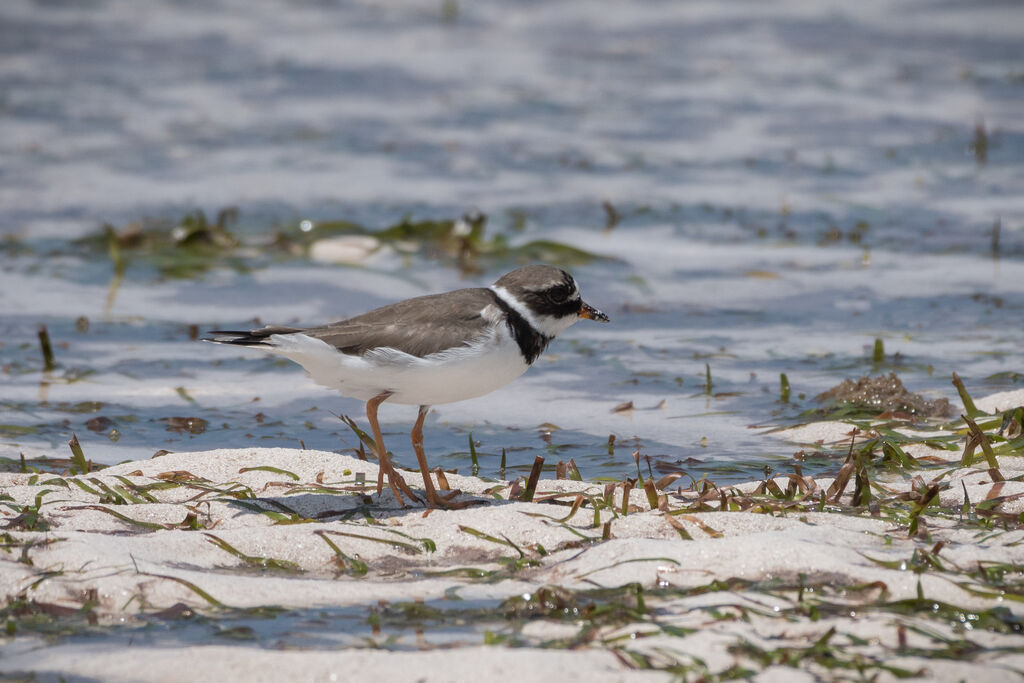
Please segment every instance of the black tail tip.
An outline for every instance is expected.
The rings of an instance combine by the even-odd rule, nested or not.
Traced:
[[[204,337],[200,341],[222,344],[250,346],[263,345],[268,345],[264,338],[253,335],[250,331],[218,330],[209,330],[208,334],[218,336],[210,337]]]

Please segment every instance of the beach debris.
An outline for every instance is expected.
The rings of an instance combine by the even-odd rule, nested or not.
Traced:
[[[17,507],[16,510],[19,514],[3,521],[3,528],[7,530],[18,530],[34,532],[47,532],[50,528],[50,522],[40,513],[43,505],[43,498],[53,490],[43,489],[37,493],[33,503]]]
[[[963,465],[970,465],[972,459],[968,449],[974,444],[980,445],[985,458],[989,466],[989,472],[994,481],[1004,481],[999,469],[999,465],[989,439],[974,420],[966,416],[962,416],[962,418],[969,428],[969,438],[962,462]]]
[[[979,118],[975,125],[973,138],[970,147],[974,154],[977,165],[982,166],[986,165],[989,146],[989,137],[984,119]]]
[[[86,423],[86,426],[90,431],[99,433],[100,432],[104,432],[115,426],[115,421],[103,415],[89,419]]]
[[[486,214],[474,210],[458,218],[414,220],[408,215],[396,223],[379,229],[368,228],[348,220],[302,221],[296,225],[277,230],[272,244],[294,255],[310,254],[311,258],[357,263],[386,248],[404,255],[416,255],[456,266],[462,273],[474,273],[518,263],[545,262],[563,266],[579,265],[607,259],[573,246],[550,240],[536,240],[513,246],[502,233],[485,237]]]
[[[199,404],[188,392],[185,387],[176,387],[175,391],[177,395],[187,402],[195,406]]]
[[[946,417],[952,414],[948,399],[943,398],[928,400],[917,394],[909,392],[895,373],[874,377],[866,376],[855,380],[845,379],[838,385],[816,396],[817,401],[838,406],[880,413],[926,417]]]
[[[201,210],[187,212],[180,220],[146,219],[132,222],[120,229],[106,223],[95,232],[72,243],[78,249],[87,249],[97,256],[106,255],[114,265],[114,275],[108,292],[107,311],[111,307],[129,264],[154,268],[165,278],[194,278],[216,268],[228,268],[243,272],[265,266],[273,259],[288,258],[307,259],[319,263],[363,265],[379,254],[393,251],[403,256],[417,256],[452,265],[465,274],[535,262],[544,262],[565,267],[612,259],[569,244],[547,239],[539,239],[513,245],[503,233],[485,236],[486,214],[474,210],[454,219],[415,219],[406,215],[397,222],[380,228],[368,227],[346,219],[313,220],[307,218],[286,226],[254,234],[251,230],[242,236],[232,231],[240,216],[236,207],[221,209],[212,220]]]
[[[1021,406],[1004,413],[998,433],[999,436],[1003,436],[1005,431],[1006,439],[1015,439],[1022,435],[1022,425],[1024,425],[1024,406]]]
[[[618,404],[612,408],[611,413],[617,413],[631,411],[635,408],[632,400],[630,400]]]
[[[574,460],[572,458],[567,462],[560,460],[556,465],[556,479],[561,480],[565,480],[582,481],[582,477]]]
[[[967,416],[973,418],[983,414],[976,406],[960,377],[954,372],[952,376],[952,382],[960,397],[964,407]]]
[[[605,233],[610,233],[617,226],[621,219],[621,216],[611,201],[605,199],[602,203],[602,207],[606,214],[606,224],[604,230]]]
[[[581,474],[576,464],[574,459],[570,458],[567,467],[567,474],[570,480],[577,481],[582,481],[583,479]]]
[[[522,502],[531,502],[534,496],[544,462],[544,458],[537,454],[525,487],[519,498]]]
[[[471,472],[473,476],[477,476],[479,473],[479,463],[477,455],[476,446],[471,431],[468,436],[468,443],[471,460]]]
[[[57,365],[55,361],[52,346],[46,325],[40,325],[38,331],[38,336],[41,350],[44,362],[44,371],[49,372],[56,369]]]
[[[73,243],[99,254],[105,253],[114,265],[115,275],[108,298],[110,304],[130,260],[154,266],[164,277],[191,278],[219,265],[229,265],[241,242],[229,229],[238,220],[238,210],[234,207],[227,207],[220,210],[212,220],[201,210],[188,212],[175,222],[162,219],[146,219],[134,221],[119,229],[109,224],[102,225],[98,231]]]
[[[184,417],[176,416],[161,419],[168,424],[165,430],[177,433],[201,434],[205,432],[209,424],[207,420],[197,417]]]
[[[76,434],[72,433],[72,438],[67,442],[72,452],[71,463],[71,470],[72,474],[77,473],[82,474],[89,473],[92,469],[92,463],[86,459]]]
[[[444,0],[441,4],[441,19],[446,23],[452,24],[457,22],[459,13],[459,5],[457,0]]]
[[[309,247],[309,258],[315,262],[353,265],[365,264],[381,247],[380,240],[370,235],[343,235],[316,240]]]
[[[369,570],[368,565],[356,556],[351,556],[347,554],[336,544],[328,537],[328,532],[324,530],[318,530],[313,533],[321,538],[330,548],[335,553],[334,562],[341,573],[359,578],[366,575]]]
[[[209,532],[204,532],[204,535],[210,543],[241,560],[247,566],[259,569],[299,573],[303,571],[297,563],[285,560],[268,557],[249,555],[240,551],[223,539]]]

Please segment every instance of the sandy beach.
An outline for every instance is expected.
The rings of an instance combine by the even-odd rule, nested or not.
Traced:
[[[910,444],[903,449],[928,467],[881,476],[871,484],[875,505],[852,505],[853,480],[837,495],[831,478],[787,477],[723,488],[671,481],[654,507],[641,485],[623,502],[624,485],[542,478],[532,502],[508,500],[517,484],[447,474],[472,507],[451,511],[397,506],[389,493],[376,497],[376,464],[336,453],[291,449],[244,449],[170,454],[73,477],[23,473],[2,474],[6,551],[0,566],[0,584],[9,604],[23,605],[9,613],[0,666],[3,671],[118,680],[189,680],[214,678],[344,680],[350,672],[390,680],[464,680],[502,675],[511,670],[531,680],[667,680],[674,673],[722,675],[758,670],[757,678],[835,676],[868,669],[886,680],[906,671],[935,680],[1010,680],[1024,669],[1017,571],[1024,562],[1024,532],[1015,521],[1024,510],[1024,465],[1018,457],[999,457],[997,474],[983,460],[961,468],[960,453]],[[347,610],[359,626],[329,649],[284,640],[276,647],[255,634],[284,615],[303,615],[291,632],[315,631],[332,610]],[[81,631],[115,625],[140,642],[48,644],[46,632],[21,634],[13,625],[28,615],[79,620]],[[222,628],[228,636],[183,635],[175,646],[145,644],[145,629],[168,624],[243,623]],[[849,442],[850,424],[816,423],[780,435],[795,442]],[[970,661],[939,660],[951,648],[967,649],[983,641],[986,655]],[[987,410],[1024,403],[1020,390],[977,402]],[[914,504],[932,486],[937,499],[915,515]],[[993,574],[981,568],[1002,568],[1011,584],[1001,591]],[[411,487],[422,486],[415,472],[407,472]]]

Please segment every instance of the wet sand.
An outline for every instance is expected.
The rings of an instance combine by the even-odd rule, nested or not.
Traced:
[[[244,449],[172,454],[111,467],[82,477],[3,473],[0,483],[17,504],[29,505],[44,491],[40,513],[50,529],[30,532],[5,508],[10,546],[0,568],[0,585],[6,596],[72,612],[86,604],[98,627],[122,625],[99,640],[73,637],[50,647],[42,637],[21,633],[0,645],[2,670],[134,680],[189,680],[194,674],[171,665],[185,656],[203,671],[256,680],[343,678],[352,671],[393,680],[459,680],[510,670],[532,679],[635,679],[639,665],[721,673],[735,666],[759,666],[751,651],[806,651],[827,634],[829,646],[862,658],[873,672],[892,667],[924,672],[933,680],[1001,679],[1024,667],[1019,635],[971,627],[971,616],[1009,610],[1018,622],[1024,610],[972,575],[972,567],[1024,564],[1024,530],[987,529],[965,521],[982,508],[1011,517],[1024,511],[1024,465],[1018,457],[1000,457],[997,476],[981,461],[960,468],[960,453],[909,444],[904,450],[932,468],[877,477],[873,493],[880,506],[851,507],[852,481],[838,497],[829,492],[833,479],[804,477],[787,501],[764,494],[764,481],[712,490],[667,484],[655,509],[643,489],[633,489],[624,515],[622,482],[612,488],[609,508],[605,483],[541,479],[534,502],[510,502],[510,483],[448,474],[468,509],[427,511],[419,506],[399,507],[389,492],[373,493],[376,464],[336,453],[291,449]],[[331,646],[294,644],[295,632],[283,635],[277,646],[260,631],[275,619],[246,621],[253,647],[230,647],[186,628],[173,645],[123,642],[133,627],[186,623],[200,614],[227,623],[272,605],[300,615],[355,608],[357,629]],[[910,499],[932,484],[939,489],[932,513],[920,515],[914,535],[893,511],[893,500]],[[849,441],[850,425],[820,422],[782,436],[798,442]],[[988,648],[970,662],[934,659],[940,639]],[[632,616],[604,623],[581,606],[631,604]],[[977,401],[987,410],[1024,403],[1019,390]],[[919,613],[924,600],[954,616],[934,618]],[[830,669],[805,659],[800,671],[828,676]],[[481,610],[459,620],[454,610],[468,605]],[[25,563],[11,548],[31,542]],[[773,480],[783,491],[797,480],[784,476]],[[423,482],[410,471],[405,476],[415,490]],[[637,609],[637,586],[645,607]]]

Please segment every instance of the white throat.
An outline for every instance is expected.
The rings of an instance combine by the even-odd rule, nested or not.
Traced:
[[[547,337],[554,337],[579,320],[578,316],[571,315],[558,318],[551,316],[537,314],[503,287],[493,284],[489,289],[511,308],[518,313],[538,332]]]

